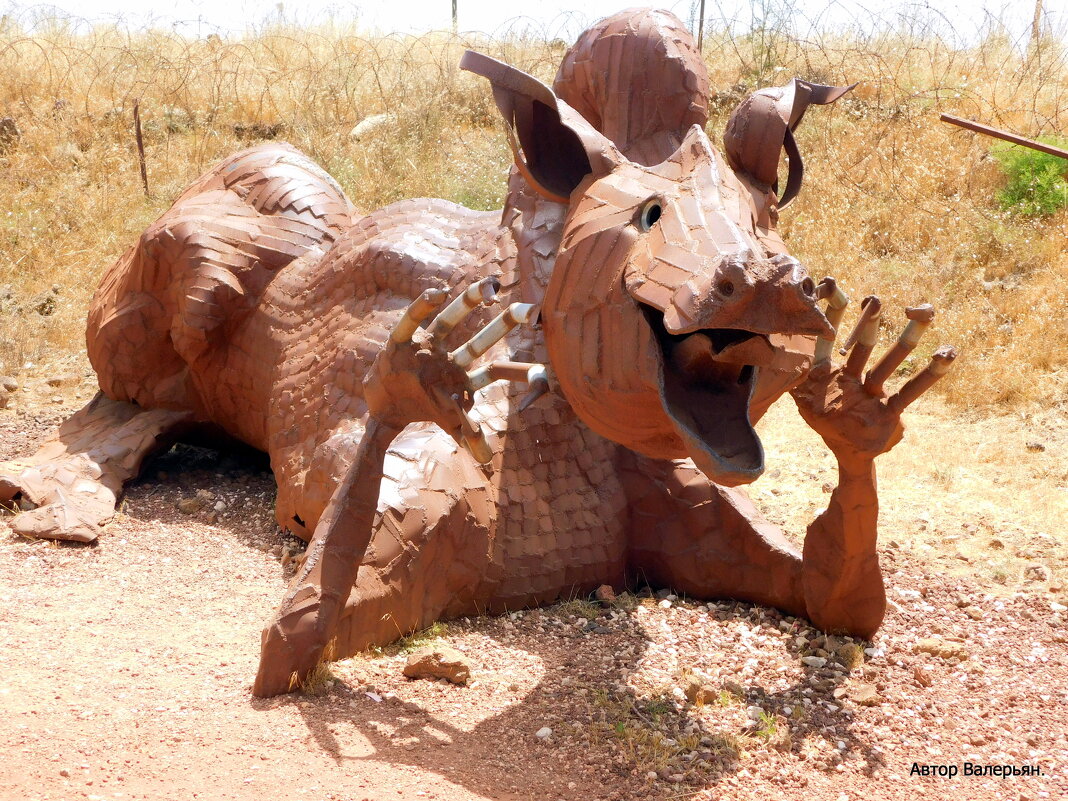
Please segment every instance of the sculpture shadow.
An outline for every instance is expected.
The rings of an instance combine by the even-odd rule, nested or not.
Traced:
[[[813,770],[802,754],[818,739],[823,753],[864,760],[869,776],[884,767],[883,756],[832,694],[847,676],[806,667],[802,678],[784,690],[770,692],[758,684],[745,685],[742,697],[723,691],[705,702],[741,708],[709,721],[694,702],[681,702],[667,686],[657,693],[640,692],[627,682],[652,644],[639,614],[630,612],[606,622],[607,633],[578,632],[568,625],[550,625],[547,633],[528,623],[506,632],[501,618],[479,618],[460,628],[492,638],[501,649],[518,649],[541,663],[542,673],[537,684],[508,707],[466,727],[450,722],[452,704],[476,704],[469,696],[485,693],[494,676],[473,676],[480,684],[470,688],[448,686],[448,704],[405,700],[403,684],[395,696],[376,684],[339,680],[324,696],[292,695],[279,699],[249,700],[256,709],[291,703],[298,709],[318,746],[339,764],[367,759],[431,770],[475,793],[520,800],[567,797],[658,798],[715,787],[742,768],[741,751],[766,748],[794,757],[797,769]],[[725,622],[743,620],[751,624],[754,606],[733,603],[728,609],[705,613]],[[768,712],[765,717],[739,725],[737,714],[757,705]],[[528,611],[523,620],[540,623],[555,618],[553,609]],[[759,627],[777,629],[782,616],[768,609]],[[784,704],[804,711],[797,717],[785,717],[781,711]],[[696,757],[668,763],[691,745]],[[544,743],[534,735],[544,725],[554,730]],[[374,750],[370,756],[349,753],[368,746]],[[358,732],[359,744],[337,732]],[[790,659],[798,660],[802,652],[790,646]],[[830,757],[825,766],[829,771],[838,760]],[[386,696],[380,703],[366,693]],[[647,774],[657,771],[655,783]]]
[[[802,676],[787,688],[771,691],[758,683],[744,683],[741,696],[716,687],[704,703],[735,707],[709,719],[694,702],[680,702],[670,686],[640,691],[628,682],[655,640],[645,629],[652,610],[609,608],[615,619],[598,618],[599,630],[575,629],[562,606],[525,611],[521,620],[512,622],[506,617],[479,617],[452,626],[454,632],[489,638],[485,647],[516,651],[540,666],[541,678],[522,694],[505,692],[499,676],[479,671],[476,653],[475,687],[442,687],[442,703],[404,699],[405,679],[373,675],[341,678],[323,695],[297,693],[273,699],[248,698],[254,710],[290,705],[299,711],[315,744],[339,765],[369,760],[429,770],[480,795],[519,800],[583,796],[619,798],[656,798],[715,787],[742,768],[741,751],[773,748],[805,772],[814,768],[805,755],[817,740],[823,753],[863,760],[870,775],[885,766],[881,754],[833,694],[849,672],[804,667]],[[273,510],[274,481],[265,455],[248,448],[209,449],[183,443],[154,458],[126,491],[134,501],[135,516],[153,516],[135,508],[157,493],[194,495],[197,490],[215,486],[224,495],[249,491],[255,502]],[[773,610],[741,602],[694,609],[728,626],[741,621],[765,634],[792,620]],[[244,545],[268,552],[289,538],[272,521],[266,528],[252,529],[243,515],[211,521]],[[506,706],[465,727],[449,711],[453,704],[498,706]],[[784,638],[785,659],[797,664],[811,649]],[[745,711],[754,706],[766,711],[758,720],[745,720]],[[548,741],[537,740],[534,733],[545,725],[554,730]],[[782,714],[784,705],[803,711],[796,717]],[[378,656],[402,652],[395,646],[378,651]],[[278,564],[284,579],[290,575],[284,563]],[[361,655],[374,666],[376,653]],[[802,632],[803,620],[789,624]],[[747,655],[738,653],[739,671]]]

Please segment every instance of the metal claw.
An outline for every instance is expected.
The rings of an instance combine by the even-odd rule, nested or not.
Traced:
[[[460,439],[463,445],[480,464],[488,464],[492,459],[492,451],[480,426],[472,420],[462,406],[458,396],[453,395],[452,399],[455,405],[460,421]]]
[[[925,370],[912,378],[894,395],[889,398],[887,405],[892,412],[899,414],[909,405],[917,399],[950,370],[958,354],[957,350],[951,346],[942,346],[932,356],[931,361]]]
[[[881,315],[881,302],[876,296],[868,296],[861,302],[861,313],[853,330],[841,348],[840,354],[850,353],[843,371],[847,374],[859,379],[878,338],[878,332]]]
[[[476,358],[484,353],[521,323],[525,323],[532,319],[536,308],[535,304],[513,303],[463,345],[450,353],[450,357],[460,368],[466,368]]]
[[[828,305],[825,315],[836,335],[848,304],[848,297],[832,277],[825,277],[816,288],[816,299],[828,299]],[[828,339],[821,336],[817,340],[814,351],[813,363],[817,364],[830,359],[835,337]]]
[[[413,302],[408,306],[403,315],[394,327],[390,337],[393,342],[398,343],[410,341],[415,331],[419,326],[444,300],[448,295],[447,291],[440,289],[427,289]]]
[[[527,374],[528,391],[520,400],[518,406],[518,411],[524,411],[539,398],[544,395],[549,391],[548,373],[544,365],[538,364],[531,364]]]
[[[519,402],[518,409],[523,411],[548,391],[548,374],[545,366],[539,363],[528,363],[508,361],[497,361],[474,370],[468,374],[471,390],[478,390],[497,380],[505,380],[517,382],[525,382],[528,386],[528,391]]]
[[[919,306],[907,308],[905,312],[909,322],[893,346],[868,373],[864,382],[864,388],[870,394],[876,397],[882,397],[884,393],[883,385],[894,371],[915,348],[923,334],[933,321],[935,316],[935,309],[929,304],[923,304]]]
[[[472,311],[483,302],[489,303],[494,299],[500,288],[500,280],[493,276],[482,279],[472,284],[462,293],[446,306],[435,318],[427,328],[428,333],[433,337],[439,337],[444,336],[449,332]]]

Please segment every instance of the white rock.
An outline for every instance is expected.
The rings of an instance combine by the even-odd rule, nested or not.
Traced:
[[[664,599],[659,602],[658,606],[662,609],[667,609],[671,608],[672,604],[671,600]]]
[[[800,660],[806,665],[815,668],[823,668],[827,663],[827,659],[823,657],[813,656],[805,656]]]
[[[1051,602],[1050,607],[1053,612],[1059,612],[1068,611],[1068,606],[1057,602]]]
[[[551,736],[553,730],[549,727],[543,727],[536,732],[535,736],[539,739],[544,740]]]
[[[368,116],[355,125],[349,134],[351,138],[357,141],[367,136],[377,130],[396,120],[395,114],[383,113]]]
[[[755,721],[759,721],[763,713],[763,709],[759,706],[753,706],[747,707],[747,715],[751,720]]]

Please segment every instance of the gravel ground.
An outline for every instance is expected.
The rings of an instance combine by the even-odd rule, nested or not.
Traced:
[[[949,795],[971,799],[1068,798],[1068,627],[1058,578],[1006,587],[942,569],[900,531],[882,548],[891,601],[886,623],[873,644],[823,636],[803,621],[741,603],[704,604],[648,590],[606,606],[586,599],[503,617],[453,621],[392,647],[334,664],[313,692],[262,701],[250,695],[262,627],[280,597],[301,545],[273,523],[274,480],[261,459],[180,446],[156,461],[126,495],[120,514],[91,548],[16,538],[0,517],[0,799],[259,799],[268,794],[287,799],[566,799],[895,799]],[[26,453],[89,392],[81,386],[0,412],[0,459]],[[468,686],[405,678],[401,672],[410,648],[447,642],[470,658],[474,673]],[[964,763],[1029,767],[1040,775],[964,777]],[[913,776],[913,764],[958,767],[955,776]]]

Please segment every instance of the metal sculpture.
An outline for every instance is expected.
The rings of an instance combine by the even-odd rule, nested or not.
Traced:
[[[631,10],[599,22],[566,54],[554,90],[502,63],[468,52],[462,66],[489,79],[516,158],[503,213],[478,213],[441,200],[407,200],[358,218],[331,179],[293,151],[277,145],[251,149],[218,166],[186,193],[106,276],[90,313],[89,348],[103,392],[30,461],[0,465],[0,493],[44,504],[14,520],[15,529],[42,536],[90,538],[146,455],[205,422],[269,453],[278,483],[277,520],[310,542],[307,557],[264,635],[255,695],[290,691],[323,656],[338,658],[448,617],[544,604],[606,584],[620,589],[638,577],[700,597],[731,597],[777,606],[828,629],[870,637],[882,621],[886,603],[877,555],[874,458],[901,439],[900,411],[942,375],[955,354],[941,350],[928,368],[888,399],[881,388],[930,322],[930,308],[917,308],[899,343],[863,378],[881,315],[878,300],[866,300],[845,366],[832,365],[830,353],[847,301],[831,279],[815,284],[775,232],[777,210],[800,186],[800,161],[791,134],[809,102],[830,102],[847,90],[798,82],[751,97],[730,118],[725,160],[706,138],[708,75],[683,24],[666,12]],[[798,551],[733,487],[758,477],[764,456],[751,424],[787,390],[839,460],[840,482]],[[793,155],[784,196],[776,195],[775,170],[783,148]]]

